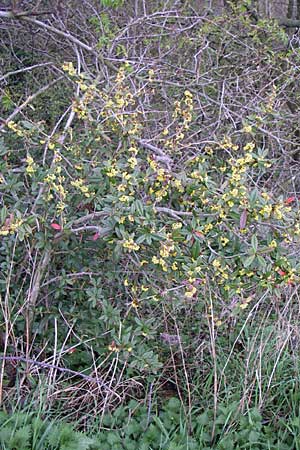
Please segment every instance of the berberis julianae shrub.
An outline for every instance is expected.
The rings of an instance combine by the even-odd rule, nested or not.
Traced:
[[[2,300],[7,296],[7,279],[10,283],[8,303],[13,304],[16,312],[21,308],[24,312],[15,319],[19,331],[26,330],[23,346],[30,331],[39,344],[53,339],[51,324],[54,320],[65,321],[79,333],[82,341],[92,340],[94,350],[110,365],[117,354],[116,367],[122,368],[125,362],[130,374],[154,372],[161,366],[160,350],[151,340],[165,329],[155,318],[164,316],[167,311],[188,310],[196,322],[203,323],[208,316],[218,328],[257,303],[268,303],[268,294],[280,295],[281,288],[298,283],[299,267],[290,249],[300,239],[299,212],[296,198],[273,197],[264,181],[273,167],[267,148],[263,150],[256,144],[254,127],[246,126],[237,134],[201,147],[195,154],[185,153],[179,144],[193,132],[193,93],[184,89],[175,101],[172,122],[161,129],[161,148],[145,144],[143,138],[144,124],[136,106],[143,96],[143,90],[132,94],[129,81],[130,64],[121,66],[115,78],[114,88],[108,93],[83,76],[77,75],[71,62],[63,67],[78,85],[83,95],[73,103],[73,112],[88,125],[85,132],[73,134],[70,129],[63,142],[60,135],[48,137],[40,126],[19,121],[7,123],[9,132],[2,141],[1,186],[3,205],[1,211],[1,234]],[[151,83],[152,74],[145,75],[145,87]],[[68,346],[79,339],[70,333]],[[65,329],[59,325],[58,332],[62,336]],[[174,163],[174,158],[180,158],[180,165]],[[89,358],[78,352],[79,359]],[[11,140],[17,150],[10,150]]]
[[[68,403],[68,414],[80,415],[83,422],[119,404],[127,397],[147,398],[150,412],[155,381],[160,378],[173,386],[173,391],[191,411],[192,401],[200,398],[192,392],[194,380],[203,373],[203,379],[214,370],[214,406],[216,410],[218,371],[213,345],[217,334],[229,339],[254,312],[263,316],[270,304],[280,305],[284,293],[296,286],[299,280],[298,247],[300,233],[298,195],[284,195],[289,189],[273,189],[274,181],[284,166],[280,152],[270,137],[268,141],[262,137],[262,124],[269,126],[276,117],[280,96],[288,84],[277,67],[293,63],[270,53],[270,73],[275,81],[265,87],[253,112],[245,115],[235,127],[219,126],[218,133],[209,139],[200,135],[202,106],[193,83],[169,81],[161,86],[162,72],[148,66],[136,69],[129,58],[118,59],[106,84],[96,71],[83,72],[68,60],[59,69],[74,91],[71,106],[49,131],[46,121],[15,115],[8,120],[1,141],[0,184],[1,200],[0,289],[4,338],[0,342],[6,362],[1,371],[1,394],[8,402],[17,389],[26,399],[44,378],[49,404]],[[251,44],[246,51],[265,48],[267,38],[282,41],[282,35],[273,23],[266,31],[263,24],[253,27],[249,21],[244,26]],[[213,33],[215,46],[224,38],[217,19],[216,24],[206,23],[196,36],[198,42]],[[205,99],[211,99],[204,109],[208,118],[210,105],[217,96],[213,83],[205,90]],[[215,55],[205,46],[202,63],[213,64]],[[222,65],[218,58],[215,76],[223,79]],[[200,365],[197,358],[201,351],[205,354]],[[230,29],[233,19],[226,18],[226,26]],[[229,49],[237,44],[229,38]],[[236,50],[227,54],[234,59]],[[203,349],[202,340],[210,343]],[[206,400],[212,406],[212,396]]]

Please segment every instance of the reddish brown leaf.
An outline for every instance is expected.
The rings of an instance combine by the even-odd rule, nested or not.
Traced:
[[[296,198],[295,196],[291,196],[289,197],[285,200],[285,204],[289,205],[289,204],[293,203],[296,199]]]
[[[61,226],[57,223],[52,223],[51,226],[54,230],[59,231],[61,230]]]
[[[247,211],[248,210],[244,209],[241,215],[240,220],[240,229],[244,229],[246,225],[247,221]]]

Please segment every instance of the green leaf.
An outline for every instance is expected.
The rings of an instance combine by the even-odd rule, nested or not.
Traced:
[[[266,266],[266,262],[265,260],[262,256],[258,255],[256,258],[256,260],[259,266],[263,268]]]
[[[7,216],[8,212],[7,213],[7,208],[4,206],[5,207],[1,208],[0,213],[0,219],[1,223],[5,223],[4,222]]]
[[[258,190],[256,189],[254,189],[251,193],[249,198],[250,202],[250,204],[251,206],[255,204],[255,203],[258,198]]]
[[[250,266],[254,260],[255,259],[255,255],[252,255],[248,257],[243,261],[243,264],[245,268]]]
[[[253,235],[251,239],[251,244],[252,248],[256,254],[258,246],[258,241],[256,235]]]
[[[258,442],[260,436],[258,432],[253,430],[249,433],[249,441],[250,443],[254,443]]]
[[[195,240],[195,243],[194,243],[191,251],[192,257],[195,261],[197,259],[200,254],[200,242],[199,240]]]

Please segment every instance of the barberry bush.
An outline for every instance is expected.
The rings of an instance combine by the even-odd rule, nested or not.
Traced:
[[[188,412],[199,393],[193,386],[200,372],[204,380],[213,369],[215,383],[212,393],[216,402],[218,374],[215,341],[239,335],[251,317],[262,318],[279,311],[297,288],[300,274],[298,257],[300,232],[298,182],[294,175],[297,162],[290,112],[286,109],[287,100],[297,83],[299,52],[286,48],[287,36],[273,20],[253,23],[250,17],[233,8],[230,14],[210,19],[162,14],[168,22],[159,26],[166,29],[175,22],[180,29],[176,49],[172,34],[161,37],[160,49],[146,36],[132,48],[120,48],[121,56],[108,66],[110,76],[103,77],[96,64],[81,64],[80,60],[62,60],[57,70],[68,87],[65,93],[52,91],[61,108],[65,102],[65,112],[57,117],[54,125],[34,114],[35,108],[23,115],[12,112],[2,126],[0,176],[1,209],[0,214],[0,282],[3,361],[1,375],[1,393],[9,402],[11,386],[17,386],[18,374],[16,367],[26,365],[25,377],[19,381],[26,392],[37,387],[37,373],[48,380],[47,399],[54,405],[68,399],[70,415],[90,411],[92,401],[95,415],[133,395],[142,398],[161,380],[171,383]],[[153,59],[137,63],[134,52],[141,44]],[[194,70],[187,69],[199,46]],[[245,34],[242,46],[237,33],[241,26]],[[116,45],[119,37],[109,36],[111,46]],[[50,98],[44,108],[52,110]],[[185,33],[187,25],[191,31],[190,36]],[[165,63],[159,62],[166,53]]]

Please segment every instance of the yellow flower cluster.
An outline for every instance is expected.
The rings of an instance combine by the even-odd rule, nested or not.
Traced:
[[[173,230],[177,230],[182,228],[182,224],[181,222],[177,222],[172,224],[172,228]]]
[[[126,85],[126,70],[130,64],[127,63],[119,69],[115,79],[115,92],[108,94],[101,92],[100,94],[104,102],[103,110],[100,115],[107,120],[106,123],[111,126],[111,130],[115,132],[121,128],[123,133],[129,136],[137,136],[141,129],[141,125],[138,112],[130,110],[136,103],[133,95],[130,91],[130,87],[128,83]]]
[[[175,138],[167,139],[164,143],[165,146],[170,149],[176,149],[177,144],[179,144],[185,137],[185,133],[190,127],[192,121],[193,109],[193,96],[190,91],[186,90],[182,99],[180,100],[175,100],[174,103],[173,120],[178,119],[178,124],[176,128]],[[167,136],[169,134],[169,130],[166,128],[162,132],[163,136]]]
[[[168,268],[166,261],[161,257],[159,259],[157,256],[153,256],[152,259],[152,263],[156,265],[160,265],[163,271],[166,272],[167,272]]]
[[[113,178],[114,177],[119,173],[118,169],[114,166],[112,166],[107,169],[106,174],[109,178]]]
[[[150,69],[148,72],[149,82],[153,82],[153,78],[155,73],[153,69]]]
[[[6,219],[5,223],[0,230],[0,236],[6,236],[10,234],[13,234],[18,231],[19,227],[23,224],[23,220],[20,218],[14,218],[14,217],[11,213],[11,216],[7,219]]]
[[[13,121],[12,120],[7,123],[7,127],[17,135],[17,136],[22,137],[25,135],[24,130],[17,124]]]
[[[84,180],[79,178],[71,182],[71,185],[79,190],[84,196],[88,198],[89,198],[96,194],[95,193],[90,191],[89,187],[87,186],[86,185]]]
[[[193,285],[189,285],[187,289],[184,294],[186,298],[190,298],[194,297],[197,292],[197,288]]]
[[[184,97],[181,101],[176,100],[174,103],[174,107],[173,117],[174,119],[179,117],[183,119],[182,124],[183,129],[187,130],[188,129],[189,129],[190,122],[192,121],[193,105],[193,96],[191,92],[187,90],[184,93]]]
[[[26,159],[26,168],[25,170],[28,175],[31,176],[36,172],[36,165],[33,159],[29,154]]]
[[[268,101],[266,105],[263,109],[268,113],[272,113],[273,112],[276,99],[277,95],[277,86],[274,84],[273,84],[271,92],[269,96]]]
[[[44,182],[48,184],[49,190],[45,195],[45,201],[51,201],[54,197],[53,193],[59,196],[59,200],[56,206],[56,210],[57,214],[61,214],[66,207],[65,200],[67,196],[67,192],[64,186],[65,177],[61,175],[61,170],[62,170],[61,166],[57,165],[44,177]]]
[[[62,69],[66,72],[71,76],[75,76],[76,75],[76,71],[74,67],[73,62],[64,62],[63,66],[62,64]]]
[[[78,118],[82,119],[86,119],[88,116],[88,111],[83,102],[78,100],[74,100],[72,106],[72,110],[77,114]]]
[[[176,255],[175,249],[175,246],[173,242],[172,241],[168,241],[166,242],[161,242],[160,244],[160,248],[159,252],[161,257],[166,258],[170,256],[171,253],[173,257],[174,256]]]
[[[130,252],[133,251],[137,251],[141,248],[140,247],[137,243],[134,242],[133,238],[129,238],[129,239],[123,241],[122,246]]]
[[[226,150],[230,150],[237,151],[238,150],[238,146],[232,143],[231,137],[225,136],[223,140],[220,142],[219,147],[222,149]]]
[[[131,156],[133,157],[128,158],[128,163],[131,169],[134,169],[137,165],[137,160],[135,156]]]
[[[224,266],[219,258],[218,258],[213,261],[212,265],[214,269],[215,275],[216,275],[218,279],[220,284],[224,284],[229,278],[229,269],[228,265],[226,265]]]
[[[252,131],[253,130],[251,125],[246,124],[246,126],[245,124],[242,130],[244,133],[251,133]]]

